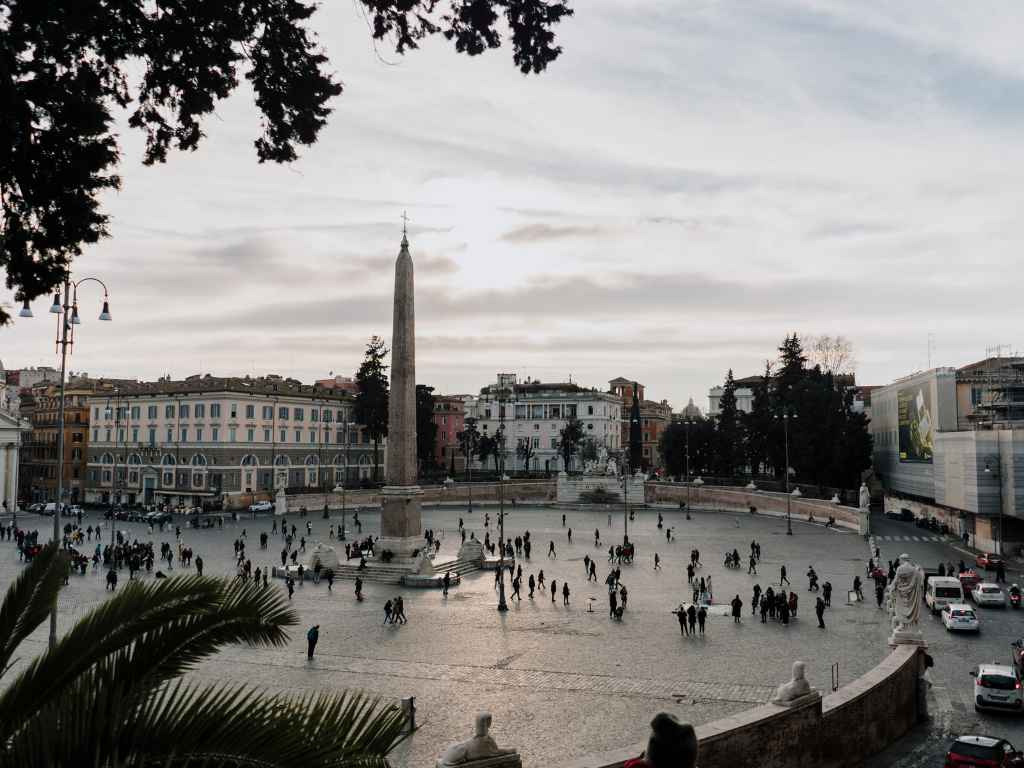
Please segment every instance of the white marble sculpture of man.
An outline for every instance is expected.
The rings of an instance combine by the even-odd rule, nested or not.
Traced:
[[[488,712],[481,712],[476,715],[474,737],[466,741],[449,747],[438,762],[438,768],[448,768],[452,766],[459,766],[476,761],[499,757],[516,755],[516,749],[500,749],[488,732],[492,722],[492,715]]]
[[[859,496],[859,508],[865,511],[869,509],[870,505],[870,493],[865,483],[862,483],[860,487]]]
[[[893,628],[897,631],[911,629],[915,629],[919,621],[924,585],[923,573],[920,568],[912,563],[909,556],[904,553],[899,556],[900,565],[896,569],[895,577],[890,587],[891,595],[891,608],[893,619]]]

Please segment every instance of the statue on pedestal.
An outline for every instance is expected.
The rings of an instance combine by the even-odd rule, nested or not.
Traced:
[[[457,766],[468,768],[475,766],[491,768],[521,768],[521,759],[515,749],[500,749],[493,738],[488,733],[493,719],[489,712],[481,712],[476,715],[475,728],[475,735],[467,741],[449,747],[437,763],[437,768],[450,768]]]
[[[870,493],[865,483],[862,483],[859,492],[859,507],[862,512],[868,512],[870,505]]]
[[[900,565],[896,569],[895,577],[889,588],[889,605],[892,618],[892,633],[889,640],[890,645],[901,644],[923,644],[923,635],[918,627],[924,587],[924,575],[922,569],[911,562],[909,555],[905,553],[899,556]]]
[[[805,664],[801,661],[795,661],[792,666],[792,680],[778,687],[770,703],[780,706],[789,707],[797,706],[820,698],[820,694],[807,682],[805,675]]]

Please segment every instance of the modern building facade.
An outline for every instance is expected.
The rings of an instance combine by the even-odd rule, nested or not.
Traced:
[[[622,450],[621,429],[621,399],[612,394],[582,387],[574,383],[544,383],[529,379],[520,383],[515,374],[498,374],[497,382],[482,389],[479,397],[466,404],[466,416],[475,418],[481,435],[496,435],[504,425],[505,442],[504,461],[506,471],[561,472],[581,470],[585,464],[579,455],[574,456],[566,468],[559,447],[561,431],[571,417],[582,421],[584,440],[591,439],[597,444],[600,456],[617,455]]]
[[[661,435],[672,421],[672,409],[665,399],[660,402],[645,399],[645,386],[622,377],[609,381],[609,391],[618,397],[622,406],[623,420],[621,426],[621,440],[623,445],[628,445],[630,437],[630,410],[635,387],[640,406],[641,430],[641,452],[643,467],[634,467],[633,470],[640,469],[645,471],[660,468],[663,464],[659,449]]]
[[[920,514],[934,515],[948,522],[957,534],[967,534],[971,542],[980,548],[1001,551],[1024,540],[1024,420],[971,419],[977,405],[964,414],[964,389],[976,386],[974,365],[959,369],[944,367],[917,373],[871,391],[870,404],[875,473],[886,492],[886,508],[909,508]]]
[[[223,378],[196,375],[180,381],[163,380],[120,388],[115,392],[89,399],[91,412],[86,500],[95,503],[198,505],[219,495],[270,494],[279,488],[328,490],[343,482],[349,485],[382,477],[386,445],[382,442],[374,471],[374,448],[367,432],[353,421],[353,397],[342,388],[323,388],[276,376],[253,378]]]

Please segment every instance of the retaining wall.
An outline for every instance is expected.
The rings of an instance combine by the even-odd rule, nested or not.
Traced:
[[[751,505],[756,507],[758,512],[784,516],[787,511],[787,496],[790,500],[790,514],[793,519],[807,519],[812,516],[819,521],[825,521],[830,516],[835,517],[838,525],[855,530],[859,528],[859,512],[858,508],[835,504],[826,500],[791,497],[784,493],[780,493],[714,486],[692,486],[689,493],[690,505],[695,508],[748,512]],[[647,503],[686,503],[688,497],[686,484],[647,483]]]
[[[788,708],[766,704],[723,719],[695,727],[699,745],[697,765],[701,768],[735,768],[740,765],[755,768],[851,768],[883,750],[907,733],[925,714],[919,702],[919,678],[923,668],[921,650],[915,646],[899,646],[875,668],[835,693],[797,708]],[[639,755],[646,746],[642,741],[628,748],[583,758],[569,763],[569,768],[621,768],[624,762]]]
[[[555,500],[555,480],[539,480],[535,481],[513,481],[504,484],[504,499],[508,505],[514,498],[516,502],[547,502]],[[422,488],[421,504],[428,505],[451,503],[467,503],[470,497],[470,486],[462,482],[447,486],[431,486]],[[349,508],[381,505],[381,495],[378,489],[347,490],[344,495],[345,506]],[[305,506],[312,514],[324,506],[324,493],[291,494],[287,499],[289,512],[294,512]],[[498,503],[499,492],[497,483],[473,483],[471,491],[473,503]],[[342,505],[342,493],[329,492],[327,496],[327,502],[331,510],[339,510]]]

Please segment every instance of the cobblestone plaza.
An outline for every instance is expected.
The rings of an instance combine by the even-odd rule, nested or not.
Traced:
[[[619,748],[642,740],[652,713],[666,709],[693,723],[707,722],[765,702],[776,685],[787,680],[793,659],[805,660],[809,681],[825,693],[831,688],[832,665],[837,663],[841,686],[875,666],[887,654],[888,617],[871,602],[847,606],[845,597],[855,575],[862,575],[868,552],[864,539],[848,532],[794,521],[792,538],[779,518],[698,512],[688,521],[676,509],[661,510],[674,541],[657,529],[657,510],[638,510],[628,533],[639,549],[635,564],[621,566],[630,599],[622,623],[609,619],[604,582],[609,541],[622,541],[623,511],[588,512],[567,511],[564,528],[561,509],[517,507],[506,515],[506,534],[531,533],[532,559],[522,561],[524,580],[543,569],[547,582],[558,581],[559,598],[552,604],[550,592],[511,601],[508,614],[498,613],[493,572],[470,573],[445,599],[440,592],[367,582],[364,603],[356,602],[350,581],[297,587],[293,601],[301,620],[286,649],[227,649],[196,672],[207,680],[226,680],[287,692],[359,688],[391,700],[415,695],[418,730],[394,753],[395,765],[431,765],[449,743],[468,737],[476,710],[491,710],[498,743],[519,748],[527,766]],[[270,529],[271,519],[225,521],[223,529],[183,531],[183,541],[206,561],[205,573],[233,575],[232,541],[244,532],[253,567],[280,564],[281,537],[271,537],[268,550],[259,550],[259,533]],[[715,607],[704,638],[682,638],[672,609],[691,598],[684,567],[694,546],[701,551],[701,576],[712,576]],[[424,509],[424,528],[432,528],[442,541],[438,562],[454,558],[459,545],[458,518],[482,539],[485,513],[490,515],[490,534],[497,538],[497,509],[486,506],[468,514],[464,508]],[[783,564],[801,601],[797,619],[786,626],[750,616],[752,585],[777,587]],[[60,630],[104,598],[103,572],[73,578],[60,596]],[[809,565],[836,587],[824,630],[818,629],[805,574]],[[752,538],[763,546],[758,576],[722,567],[724,552],[738,549],[745,562]],[[382,625],[384,601],[402,593],[409,624]],[[0,579],[7,585],[21,568],[13,543],[0,550]],[[313,525],[312,541],[327,541],[327,528],[341,519],[288,517],[303,532],[307,518]],[[306,662],[304,630],[314,623],[322,627],[316,658]],[[736,593],[745,602],[742,624],[723,614]],[[586,583],[583,556],[597,558],[599,582]],[[363,511],[363,534],[378,534],[379,514]],[[18,521],[44,535],[51,520],[31,516]],[[150,538],[144,524],[118,523],[131,537]],[[26,647],[44,650],[45,626]],[[572,605],[562,606],[561,584],[568,581]],[[555,541],[557,558],[546,557],[549,541]],[[603,547],[594,547],[594,528],[599,528]],[[173,529],[151,539],[173,541]],[[653,570],[654,552],[661,556],[662,569]],[[104,539],[109,541],[109,524],[104,520]],[[897,555],[883,546],[883,558]]]

